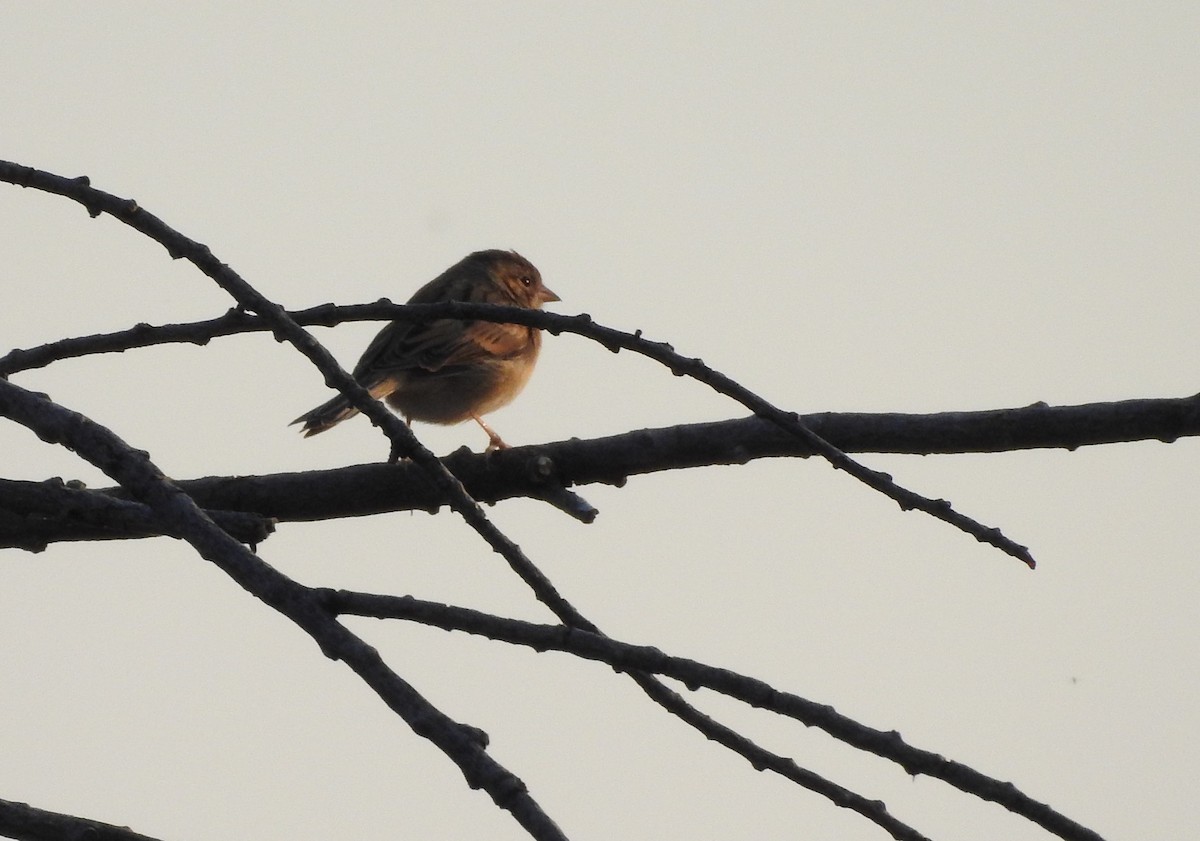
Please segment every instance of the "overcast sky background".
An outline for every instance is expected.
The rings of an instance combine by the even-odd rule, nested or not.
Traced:
[[[261,292],[290,307],[402,299],[471,250],[514,247],[534,261],[563,301],[553,308],[674,343],[790,410],[924,412],[1189,395],[1199,390],[1200,8],[1184,3],[638,4],[434,4],[8,4],[0,62],[0,157],[70,176],[85,174],[210,247]],[[488,512],[586,615],[614,636],[748,673],[1004,780],[1113,840],[1191,836],[1200,768],[1196,440],[983,456],[863,458],[1030,546],[1041,564],[1036,572],[926,516],[907,513],[815,459],[637,477],[625,487],[581,489],[602,514],[588,527],[534,501],[505,502]],[[164,839],[525,838],[524,832],[338,663],[177,541],[0,551],[0,797],[112,822]],[[879,840],[880,829],[709,744],[605,667],[397,623],[351,621],[399,672],[449,715],[490,732],[492,749],[572,838]],[[295,352],[259,335],[66,362],[13,378],[111,427],[173,477],[291,471],[383,460],[387,443],[362,419],[306,442],[286,422],[327,397],[320,375]],[[232,302],[200,273],[131,230],[60,198],[0,184],[4,349],[134,325],[215,317]],[[543,622],[550,618],[479,538],[444,511],[284,527],[260,548],[263,558],[304,583],[419,596]],[[513,444],[745,415],[744,410],[637,357],[566,336],[548,337],[532,385],[492,423]],[[1049,838],[1025,820],[789,723],[701,694],[697,704],[802,765],[875,799],[934,839]],[[0,425],[4,477],[108,483],[94,468],[10,424]],[[379,326],[360,323],[317,334],[349,368]],[[437,453],[486,443],[475,426],[416,429]]]

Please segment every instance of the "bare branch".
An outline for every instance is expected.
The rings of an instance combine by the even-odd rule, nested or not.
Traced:
[[[926,414],[823,413],[804,416],[804,423],[843,451],[926,455],[1010,451],[1039,448],[1066,448],[1140,440],[1173,441],[1181,437],[1200,435],[1200,396],[1174,399],[1149,399],[1055,407],[1040,404],[1014,409]],[[643,430],[595,439],[555,442],[478,455],[464,448],[441,459],[474,499],[488,504],[516,497],[546,498],[560,487],[600,483],[622,485],[629,477],[667,470],[743,463],[760,458],[812,456],[811,448],[762,419],[750,418]],[[412,463],[354,465],[335,469],[266,475],[216,476],[177,482],[217,519],[239,511],[271,519],[238,525],[222,518],[217,523],[246,543],[260,542],[259,531],[276,522],[312,521],[407,510],[436,510],[449,501],[421,477]],[[93,534],[84,526],[53,518],[32,522],[23,517],[0,519],[0,545],[39,549],[49,542],[97,537],[145,537],[153,533],[143,525],[131,525],[128,531]],[[50,514],[61,491],[48,490],[43,483],[10,483],[10,494],[0,482],[0,509],[26,513],[31,499],[46,497],[38,510]],[[570,512],[584,522],[592,521],[594,508]],[[88,493],[127,497],[118,487]]]
[[[616,352],[624,348],[658,361],[678,376],[689,376],[739,403],[807,445],[828,462],[897,502],[904,510],[917,509],[934,516],[1020,560],[1032,568],[1036,565],[1027,548],[1006,537],[998,528],[989,527],[954,510],[948,500],[927,498],[895,483],[890,475],[867,468],[814,432],[795,412],[786,412],[698,359],[679,356],[669,344],[644,340],[640,330],[633,334],[596,324],[586,314],[568,316],[514,307],[447,302],[427,305],[386,305],[392,318],[422,320],[448,317],[525,324],[557,333],[570,332],[589,338]],[[287,313],[255,292],[223,264],[224,273],[233,276],[223,280],[207,271],[226,289],[242,295],[238,300],[244,307],[262,312],[264,307],[271,307],[266,323],[279,335],[285,335],[326,374],[327,382],[343,390],[342,372],[326,351],[291,319]],[[207,331],[236,332],[230,316],[187,329],[183,324],[160,329],[159,338],[165,341],[166,335],[187,336],[186,341],[203,341]],[[47,365],[55,350],[45,346],[0,360],[0,372],[21,365]],[[406,429],[403,435],[387,431],[393,426],[371,413],[372,422],[384,429],[393,441],[392,456],[402,453],[416,441]],[[87,352],[88,342],[107,351],[118,349],[115,335],[74,341],[63,351],[75,354]],[[456,489],[446,484],[452,504],[483,535],[490,533],[487,524],[475,521],[474,512],[457,498]],[[125,333],[126,340],[142,344],[154,329],[142,324]],[[441,483],[447,481],[426,458],[427,450],[412,456]],[[516,546],[505,546],[498,534],[487,539],[507,558]],[[332,306],[316,308],[320,319],[331,319]],[[318,360],[332,364],[333,370],[326,370]],[[290,324],[294,331],[278,327],[280,323]],[[174,237],[196,244],[170,230]]]
[[[167,479],[144,453],[135,450],[108,429],[37,394],[0,379],[0,415],[21,423],[47,442],[64,445],[106,473],[154,511],[165,533],[177,534],[249,592],[296,623],[314,639],[328,658],[345,661],[417,734],[433,742],[457,764],[471,788],[484,788],[498,806],[510,812],[533,837],[548,841],[566,838],[532,798],[522,781],[486,754],[486,733],[454,721],[430,703],[382,661],[377,651],[344,627],[321,606],[311,591],[269,566],[214,524],[189,496]]]
[[[644,672],[636,671],[629,673],[649,696],[666,709],[702,733],[709,739],[742,756],[757,770],[770,770],[827,799],[836,805],[856,812],[887,831],[898,841],[929,841],[926,837],[890,814],[883,802],[869,799],[800,766],[792,760],[769,751],[690,705],[681,695]],[[607,639],[601,635],[589,635],[601,639]]]
[[[91,841],[156,841],[156,839],[135,832],[127,828],[65,814],[47,811],[14,801],[0,800],[0,836],[18,841],[77,841],[82,838]]]
[[[0,548],[19,548],[40,553],[50,542],[144,538],[163,534],[159,518],[145,505],[120,498],[117,492],[91,491],[67,485],[60,479],[32,482],[0,479]],[[206,514],[223,530],[242,543],[255,547],[275,531],[275,520],[249,512],[206,510]]]
[[[608,664],[619,671],[655,674],[677,679],[693,690],[704,687],[737,699],[753,707],[769,710],[822,730],[846,744],[897,763],[910,775],[922,774],[942,780],[966,793],[995,802],[1069,841],[1102,841],[1099,835],[1019,791],[1013,784],[989,777],[966,765],[906,744],[898,732],[873,729],[837,712],[833,707],[778,690],[763,681],[689,659],[667,655],[656,647],[627,644],[609,637],[559,625],[546,625],[504,618],[469,609],[412,598],[358,592],[321,590],[323,603],[336,614],[403,619],[447,630],[458,630],[542,651],[556,650]],[[862,804],[838,803],[859,812]]]
[[[1025,407],[981,411],[922,414],[892,413],[816,413],[799,416],[803,423],[843,451],[916,454],[990,452],[1059,447],[1073,449],[1081,446],[1153,439],[1170,443],[1181,437],[1200,435],[1200,398],[1200,394],[1184,398],[1149,398],[1054,407],[1042,401]],[[203,321],[153,326],[143,323],[125,330],[59,340],[28,349],[14,349],[0,358],[0,377],[46,366],[60,360],[175,343],[206,344],[215,338],[271,329],[265,320],[238,308],[219,317]],[[814,456],[818,450],[781,431],[771,434],[772,424],[749,420],[671,427],[691,434],[690,443],[701,451],[693,466],[716,463],[703,460],[703,452],[714,449],[737,457],[743,447],[749,459],[770,455]],[[381,303],[338,306],[329,303],[287,314],[302,326],[332,326],[348,322],[393,320],[407,317],[424,320],[438,316],[429,307]],[[570,333],[579,318],[541,311],[513,310],[525,322]],[[729,435],[735,436],[732,446],[723,446]],[[665,443],[656,437],[655,447]]]

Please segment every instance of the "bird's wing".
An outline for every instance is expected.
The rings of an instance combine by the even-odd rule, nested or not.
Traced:
[[[520,325],[441,319],[424,324],[397,321],[390,324],[376,336],[355,368],[354,375],[361,383],[391,371],[419,368],[430,371],[436,371],[448,366],[468,365],[478,361],[502,359],[519,354],[534,340],[529,329]]]
[[[464,365],[485,360],[505,359],[522,354],[533,340],[531,329],[521,325],[475,321],[471,322],[455,322],[457,336],[451,340],[441,345],[430,345],[427,360],[423,366],[433,370],[445,366]]]
[[[352,376],[361,383],[365,382],[368,375],[377,371],[391,369],[401,369],[414,366],[403,364],[403,349],[408,342],[408,336],[418,325],[406,322],[394,321],[386,326],[376,335],[360,358],[353,371]]]

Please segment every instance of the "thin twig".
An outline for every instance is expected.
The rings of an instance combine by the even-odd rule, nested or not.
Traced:
[[[323,325],[344,321],[409,318],[419,322],[448,317],[526,324],[557,333],[567,332],[589,338],[616,352],[623,348],[658,361],[678,376],[688,376],[731,398],[810,448],[833,465],[897,502],[902,509],[923,511],[1020,560],[1032,568],[1037,565],[1028,549],[1006,537],[998,528],[989,527],[955,510],[947,500],[929,498],[898,485],[889,474],[868,468],[815,432],[797,413],[785,411],[697,359],[678,355],[670,345],[644,339],[639,331],[630,333],[594,323],[588,315],[568,316],[519,308],[451,302],[426,305],[399,305],[381,302],[374,304],[336,307],[328,304],[289,314],[298,324]],[[214,337],[271,328],[269,319],[255,323],[252,316],[233,311],[219,318],[206,321],[153,327],[144,323],[126,331],[64,340],[25,350],[15,350],[0,359],[0,376],[48,364],[54,360],[93,353],[112,352],[170,342],[204,343]]]
[[[541,651],[556,650],[607,664],[619,671],[661,675],[678,680],[691,689],[706,688],[820,729],[849,745],[897,763],[910,775],[922,774],[941,780],[966,793],[998,803],[1068,841],[1100,841],[1100,835],[1019,791],[1013,784],[989,777],[963,764],[906,743],[898,732],[873,729],[841,714],[832,707],[775,688],[761,680],[685,658],[668,655],[656,647],[636,645],[562,625],[547,625],[506,618],[466,608],[402,596],[330,590],[321,592],[322,601],[339,615],[403,619],[450,631],[457,630]]]

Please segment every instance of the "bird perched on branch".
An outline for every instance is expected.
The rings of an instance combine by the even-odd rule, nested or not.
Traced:
[[[383,399],[409,422],[415,420],[449,426],[473,418],[489,436],[488,450],[507,446],[481,418],[513,400],[529,380],[541,347],[541,330],[522,325],[453,319],[440,319],[426,322],[397,320],[390,323],[375,337],[353,370],[353,377],[376,399]],[[544,285],[538,269],[514,251],[486,250],[473,253],[418,290],[407,303],[427,304],[451,301],[494,304],[536,309],[562,299]],[[359,412],[340,394],[291,422],[302,423],[305,437],[321,433]]]

